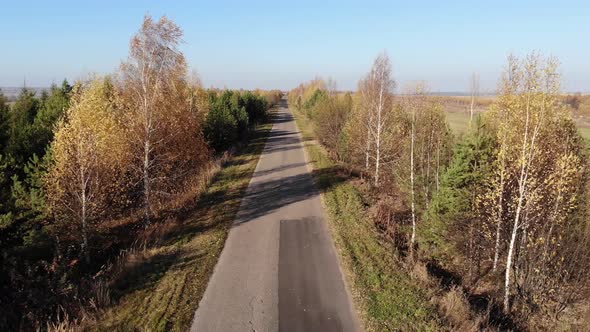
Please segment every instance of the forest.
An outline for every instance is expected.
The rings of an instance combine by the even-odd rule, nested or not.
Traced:
[[[114,72],[70,82],[66,80],[39,94],[25,85],[16,99],[10,101],[0,92],[0,331],[151,330],[188,330],[215,266],[266,143],[274,123],[296,121],[299,132],[275,132],[276,153],[306,148],[306,163],[288,164],[286,154],[274,159],[284,163],[262,174],[305,166],[320,190],[329,225],[356,307],[367,331],[429,330],[490,331],[584,330],[590,326],[590,198],[589,140],[582,135],[575,112],[587,112],[589,97],[562,93],[559,60],[535,52],[523,57],[508,55],[495,96],[477,97],[434,96],[426,81],[398,86],[390,58],[385,52],[378,55],[354,91],[338,91],[334,81],[318,78],[298,85],[287,94],[289,109],[281,105],[282,120],[274,121],[274,112],[284,98],[280,90],[237,90],[206,88],[191,70],[181,49],[183,30],[167,17],[145,17],[140,28],[130,41],[128,56]],[[449,120],[448,104],[472,109],[462,131],[454,130]],[[291,185],[277,177],[267,191]]]
[[[2,251],[0,277],[0,331],[48,329],[48,322],[78,317],[84,308],[105,306],[111,301],[109,291],[118,257],[142,240],[144,246],[154,240],[153,231],[166,226],[171,211],[181,211],[195,202],[211,177],[212,170],[247,143],[255,127],[269,121],[270,108],[278,102],[282,95],[280,91],[240,91],[204,89],[197,78],[188,74],[188,67],[179,46],[183,33],[175,23],[165,17],[155,20],[147,15],[142,26],[130,42],[129,56],[115,73],[70,83],[66,81],[39,95],[24,87],[10,107],[0,91],[0,246]]]
[[[509,56],[499,83],[498,96],[490,103],[489,110],[472,117],[464,134],[451,131],[440,97],[431,96],[426,81],[397,88],[388,54],[378,56],[354,93],[337,91],[333,82],[316,79],[300,85],[289,93],[289,104],[297,110],[300,128],[309,128],[309,138],[319,142],[321,149],[310,148],[313,162],[321,170],[330,165],[337,172],[330,177],[319,177],[332,219],[335,229],[355,280],[354,284],[366,307],[370,330],[424,329],[477,330],[574,330],[588,325],[590,249],[588,143],[577,130],[570,108],[560,89],[558,59],[533,53],[523,58]],[[391,279],[399,278],[409,285],[388,297]],[[405,312],[415,301],[417,309],[410,313]],[[361,232],[365,223],[370,224],[368,233]],[[414,293],[395,303],[401,294]],[[352,213],[358,216],[346,221]]]

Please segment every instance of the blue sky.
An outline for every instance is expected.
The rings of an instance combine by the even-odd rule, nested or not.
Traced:
[[[467,91],[470,73],[480,73],[482,90],[494,90],[508,54],[525,55],[534,50],[557,56],[562,63],[563,89],[569,91],[590,91],[590,1],[523,1],[288,1],[111,1],[0,1],[0,86],[21,86],[25,78],[28,86],[46,86],[65,77],[71,80],[84,77],[91,73],[103,74],[115,71],[128,52],[129,39],[138,29],[145,13],[158,17],[165,14],[184,29],[185,35],[182,48],[192,69],[197,70],[206,86],[237,88],[292,88],[300,82],[319,76],[334,78],[341,89],[354,89],[359,78],[367,72],[378,53],[386,49],[393,62],[394,75],[400,86],[415,80],[427,80],[433,91]]]

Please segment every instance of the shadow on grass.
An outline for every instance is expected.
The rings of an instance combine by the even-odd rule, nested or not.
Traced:
[[[209,190],[205,191],[191,208],[173,213],[175,222],[169,230],[162,234],[156,245],[161,246],[171,245],[175,243],[188,241],[197,234],[221,227],[229,227],[239,207],[240,201],[248,185],[248,179],[252,176],[253,169],[241,170],[240,166],[246,165],[259,155],[264,147],[270,128],[256,131],[250,144],[246,146],[233,157],[222,165],[222,170],[215,175],[208,186]],[[231,185],[236,183],[241,183],[236,186]]]
[[[125,295],[141,289],[149,288],[155,285],[165,274],[168,269],[174,264],[179,255],[179,251],[157,254],[150,257],[146,257],[140,253],[136,258],[132,257],[126,264],[124,271],[117,279],[112,286],[113,293],[113,297],[116,301]]]
[[[487,325],[492,326],[502,331],[520,331],[522,330],[510,315],[505,314],[500,305],[495,301],[491,295],[487,293],[476,294],[466,290],[467,299],[470,306],[471,310],[477,313],[488,317]],[[447,291],[454,287],[460,287],[465,290],[462,286],[463,280],[460,275],[449,270],[434,262],[428,262],[426,266],[429,275],[439,281],[441,288]]]
[[[467,294],[467,299],[472,310],[480,314],[488,313],[488,318],[487,325],[496,327],[499,331],[512,331],[516,332],[520,331],[524,331],[513,319],[510,315],[505,314],[501,306],[497,302],[493,300],[491,295],[486,293],[480,294]]]
[[[426,267],[429,274],[437,280],[438,280],[442,289],[449,290],[456,286],[460,286],[462,283],[462,277],[459,275],[448,270],[444,268],[436,262],[431,261],[426,264]]]
[[[161,252],[152,255],[149,250],[139,250],[123,258],[120,263],[119,273],[112,282],[112,297],[116,302],[124,296],[139,290],[150,289],[159,283],[168,271],[186,268],[187,265],[199,264],[205,253],[185,253],[176,246],[190,241],[198,234],[225,228],[231,225],[240,203],[240,199],[243,195],[254,168],[246,166],[261,153],[270,130],[268,126],[260,129],[252,134],[250,144],[239,149],[232,158],[223,164],[221,170],[214,176],[205,192],[198,198],[194,204],[180,210],[163,211],[158,218],[154,218],[152,227],[146,231],[142,227],[137,228],[135,223],[123,224],[102,235],[118,242],[108,248],[111,257],[119,252],[118,248],[133,247],[132,239],[136,239],[139,234],[150,241],[144,246]]]
[[[307,170],[296,172],[291,176],[283,176],[278,179],[254,182],[248,186],[251,175],[255,179],[275,172],[296,171],[298,167],[305,167],[306,163],[294,163],[255,173],[253,167],[243,167],[259,156],[302,148],[302,141],[297,131],[276,130],[272,131],[267,127],[250,135],[250,144],[240,147],[231,159],[224,163],[221,171],[216,174],[207,189],[193,205],[181,211],[169,211],[161,215],[159,219],[154,221],[157,240],[150,244],[150,248],[164,248],[189,242],[198,234],[218,229],[229,228],[235,220],[239,223],[248,221],[271,212],[283,206],[297,202],[319,194],[319,190],[326,190],[346,179],[346,172],[336,167],[320,169],[310,174]],[[183,269],[183,265],[194,264],[204,258],[196,254],[186,253],[170,248],[170,251],[149,256],[130,257],[121,276],[114,283],[114,295],[117,299],[134,291],[153,288],[170,269]],[[273,116],[272,124],[294,121],[292,115],[286,112],[280,112]],[[244,208],[238,212],[241,202]],[[313,177],[319,180],[314,183]]]

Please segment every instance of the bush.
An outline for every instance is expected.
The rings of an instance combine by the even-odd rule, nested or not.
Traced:
[[[570,106],[573,110],[579,110],[581,102],[582,102],[581,94],[577,93],[579,94],[569,95],[568,94],[565,98],[565,103]]]
[[[243,101],[246,112],[249,118],[252,125],[257,124],[264,122],[268,120],[268,115],[267,111],[269,102],[263,97],[257,96],[250,92],[246,92],[243,96]]]
[[[328,95],[326,91],[321,89],[316,89],[313,93],[310,98],[306,100],[303,104],[303,107],[308,118],[313,119],[314,113],[314,109],[318,104],[327,99]]]
[[[207,115],[205,127],[205,136],[211,147],[216,151],[224,151],[237,141],[238,135],[238,122],[231,110],[224,107],[220,107],[215,105]]]
[[[473,320],[471,316],[471,311],[468,300],[462,290],[457,287],[453,287],[445,294],[438,301],[439,308],[445,319],[454,329],[462,331],[479,331],[479,323],[477,319]]]
[[[205,134],[210,146],[218,152],[228,149],[239,140],[243,140],[247,139],[248,133],[253,126],[264,122],[268,120],[268,111],[269,105],[265,97],[256,95],[251,92],[239,93],[241,92],[227,90],[220,94],[212,91],[209,95],[211,110],[206,118]]]
[[[323,97],[315,106],[312,112],[313,113],[314,131],[319,140],[338,161],[342,161],[347,154],[346,144],[343,129],[349,118],[352,108],[352,101],[350,95],[346,95],[342,97],[337,96],[331,97]]]
[[[267,108],[269,108],[278,104],[283,97],[283,92],[279,90],[272,90],[268,91],[257,91],[257,95],[263,98],[263,99],[267,104]]]

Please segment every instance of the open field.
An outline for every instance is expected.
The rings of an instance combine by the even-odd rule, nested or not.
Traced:
[[[445,108],[446,113],[448,121],[452,131],[457,134],[461,134],[466,132],[468,128],[470,115],[468,112],[454,111],[450,111]],[[586,117],[575,117],[576,122],[578,126],[578,129],[582,136],[587,139],[590,139],[590,118]]]
[[[24,87],[20,86],[22,87],[0,87],[0,91],[6,98],[8,102],[12,102],[16,100],[21,93],[24,88]],[[39,97],[44,93],[42,92],[47,92],[51,91],[49,87],[26,87],[26,89],[27,89],[34,92],[37,97]]]
[[[446,113],[448,121],[452,131],[457,134],[465,133],[467,131],[469,124],[469,119],[470,117],[469,113],[459,112],[455,112],[447,111]]]
[[[465,133],[468,129],[470,116],[469,112],[470,104],[469,97],[463,96],[446,96],[442,97],[438,97],[447,115],[447,119],[451,128],[454,133],[459,134]],[[590,139],[590,95],[584,95],[580,97],[580,103],[576,110],[573,110],[573,116],[578,126],[579,131],[584,138]],[[486,111],[493,102],[496,97],[488,96],[486,97],[480,97],[477,103],[476,109],[476,113],[481,113]]]

